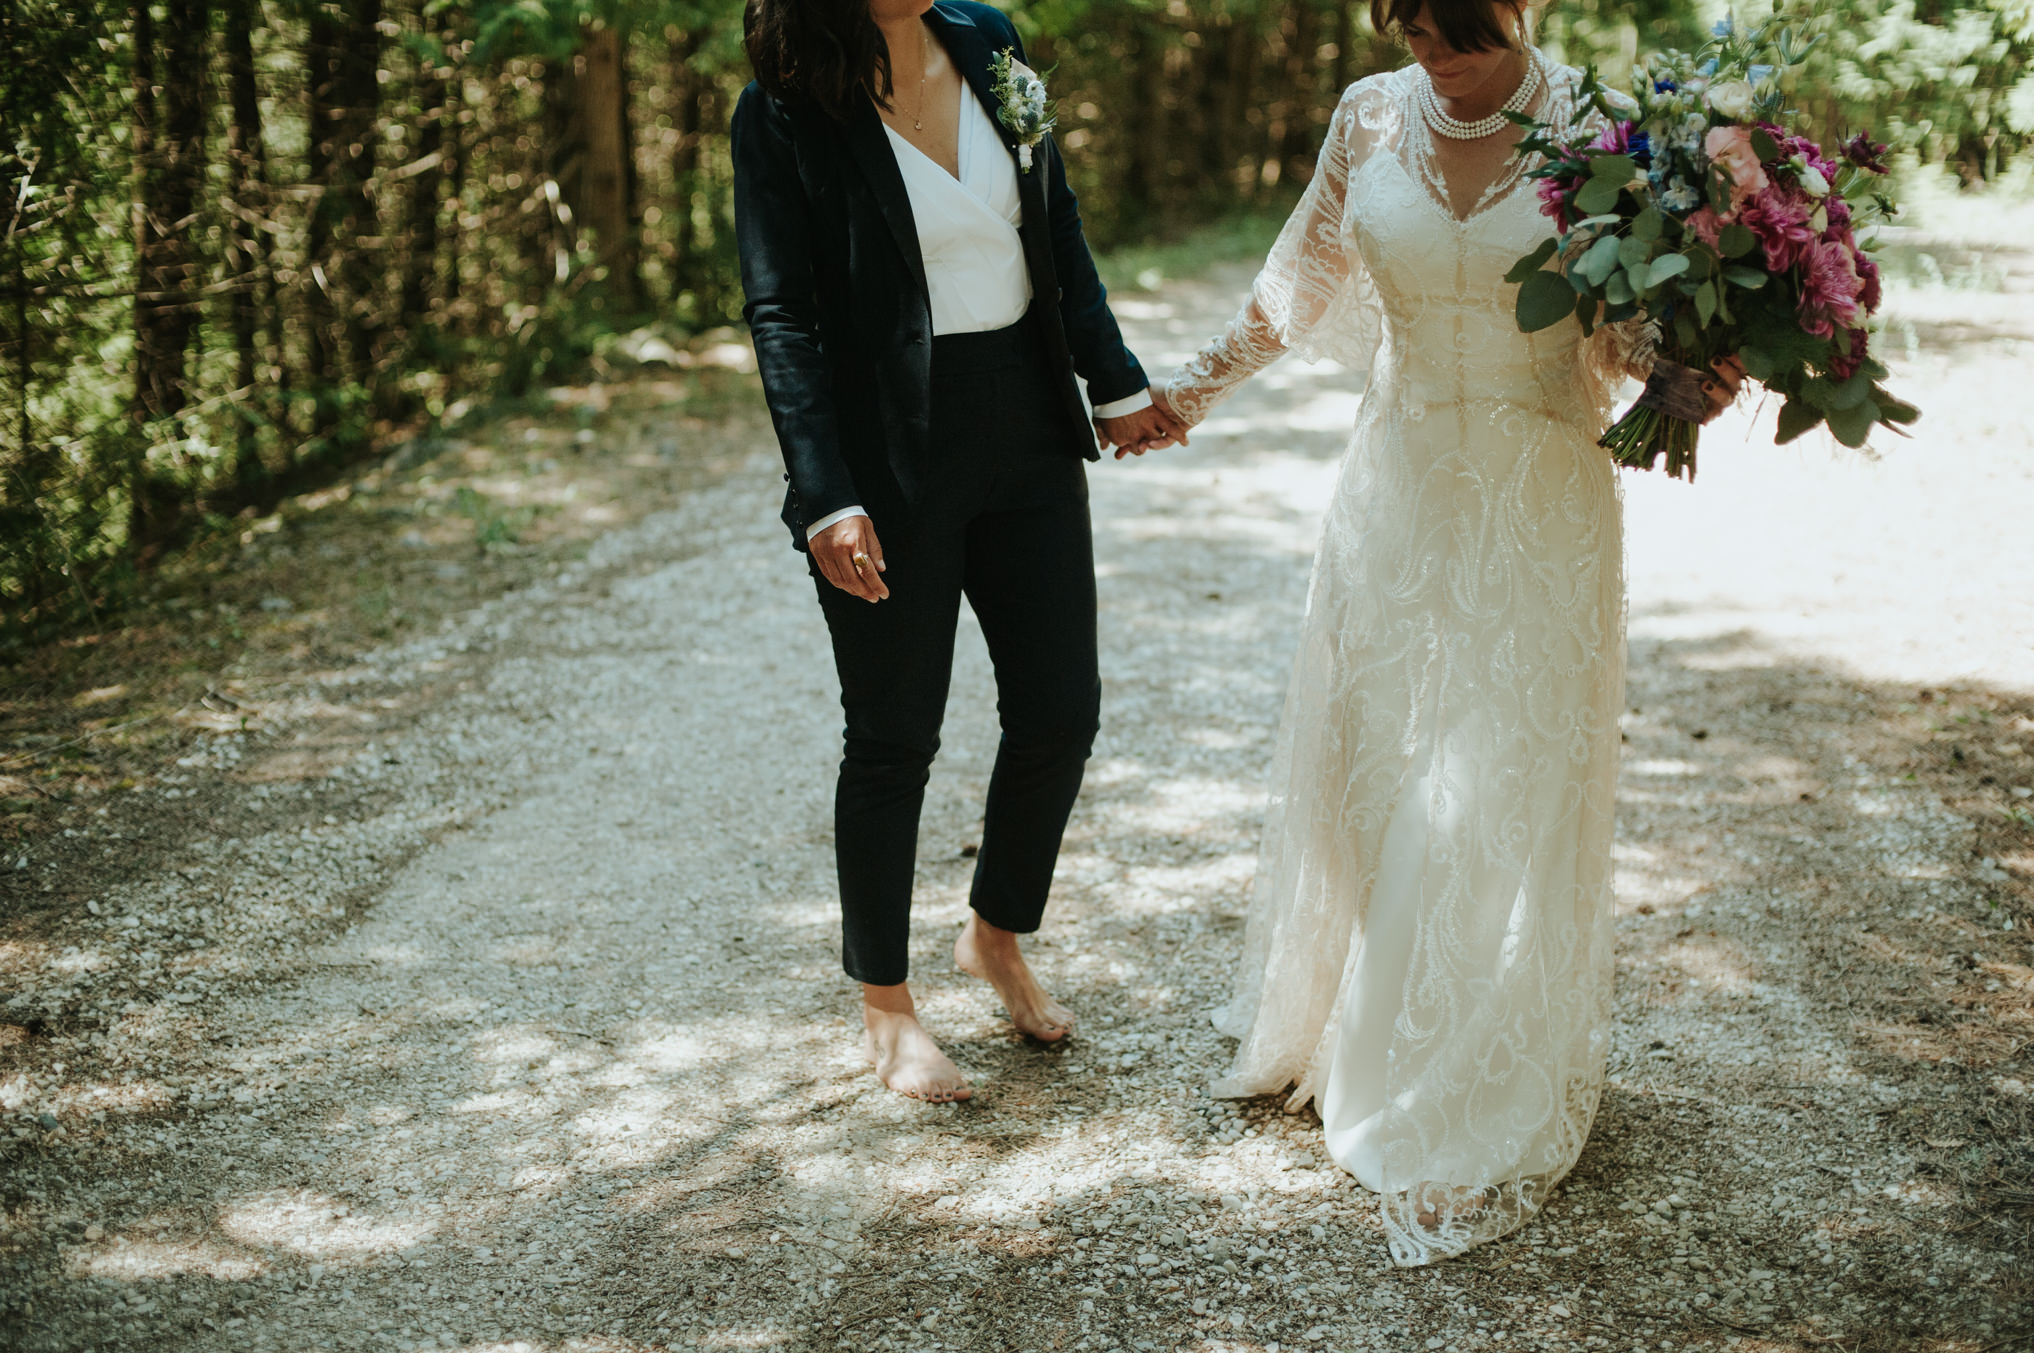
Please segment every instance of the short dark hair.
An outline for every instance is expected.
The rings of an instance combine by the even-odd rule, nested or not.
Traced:
[[[1519,12],[1524,6],[1514,0],[1370,0],[1370,16],[1373,29],[1382,36],[1396,36],[1426,7],[1430,22],[1443,42],[1454,50],[1467,53],[1514,47],[1511,31],[1501,20],[1503,11]]]
[[[893,86],[888,48],[864,0],[747,0],[744,15],[744,46],[757,81],[766,93],[789,102],[812,102],[837,120],[844,120],[863,94],[887,107]]]

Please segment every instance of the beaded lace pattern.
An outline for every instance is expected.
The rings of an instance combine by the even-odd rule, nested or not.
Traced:
[[[1369,380],[1323,528],[1279,739],[1256,889],[1233,997],[1215,1022],[1241,1041],[1219,1094],[1287,1094],[1290,1108],[1316,1103],[1333,1157],[1379,1194],[1393,1260],[1413,1266],[1456,1254],[1525,1223],[1578,1158],[1601,1094],[1611,1009],[1610,859],[1623,675],[1621,509],[1612,463],[1595,444],[1617,380],[1644,364],[1644,338],[1628,327],[1519,333],[1505,271],[1551,229],[1519,164],[1494,156],[1488,183],[1449,183],[1439,174],[1412,70],[1361,80],[1340,99],[1313,180],[1228,329],[1167,379],[1168,399],[1192,423],[1254,372],[1286,353],[1335,359]],[[1549,66],[1540,115],[1571,122],[1576,71]]]

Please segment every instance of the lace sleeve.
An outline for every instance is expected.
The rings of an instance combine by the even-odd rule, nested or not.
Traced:
[[[1189,424],[1198,424],[1212,407],[1252,375],[1289,351],[1311,362],[1330,357],[1358,371],[1367,370],[1380,340],[1380,310],[1374,286],[1349,234],[1349,182],[1395,110],[1378,77],[1352,84],[1338,105],[1305,194],[1277,237],[1244,305],[1222,333],[1167,377],[1163,389],[1174,410]]]

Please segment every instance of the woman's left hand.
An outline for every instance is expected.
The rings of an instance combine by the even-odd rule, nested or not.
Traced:
[[[1703,421],[1705,425],[1733,404],[1746,373],[1744,366],[1735,354],[1714,359],[1711,364],[1713,375],[1703,377],[1702,388],[1710,403],[1710,411]]]

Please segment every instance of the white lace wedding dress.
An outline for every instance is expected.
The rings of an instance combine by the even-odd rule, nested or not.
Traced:
[[[1641,335],[1612,328],[1585,342],[1577,324],[1521,335],[1505,272],[1552,228],[1502,145],[1483,184],[1450,183],[1417,103],[1417,67],[1361,80],[1342,96],[1311,184],[1229,329],[1168,378],[1166,394],[1189,423],[1280,354],[1337,358],[1370,378],[1324,526],[1282,725],[1256,890],[1234,997],[1215,1022],[1241,1041],[1220,1095],[1289,1094],[1289,1108],[1317,1104],[1331,1156],[1380,1196],[1393,1260],[1412,1266],[1453,1255],[1523,1224],[1576,1161],[1601,1095],[1611,1005],[1610,862],[1623,671],[1621,509],[1611,460],[1596,444],[1616,381],[1640,360]],[[1538,113],[1572,123],[1576,72],[1549,67]]]

